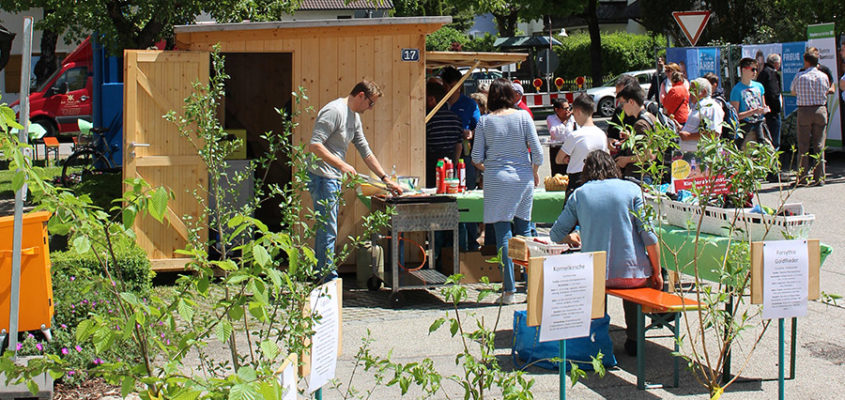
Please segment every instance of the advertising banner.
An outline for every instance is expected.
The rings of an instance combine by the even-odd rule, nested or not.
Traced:
[[[671,166],[671,189],[676,193],[682,190],[690,191],[694,187],[698,188],[702,193],[716,194],[718,195],[730,193],[727,185],[727,181],[724,175],[712,176],[704,164],[692,152],[675,152]]]
[[[784,116],[787,116],[797,109],[795,97],[791,95],[789,90],[795,76],[803,67],[803,56],[806,46],[806,42],[791,42],[782,44],[782,78],[784,98]]]
[[[666,53],[666,63],[673,62],[679,64],[684,71],[688,80],[691,80],[702,76],[709,72],[719,75],[720,65],[720,49],[715,47],[694,47],[690,48],[667,48]]]

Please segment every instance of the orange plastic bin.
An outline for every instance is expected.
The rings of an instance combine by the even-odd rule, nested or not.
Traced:
[[[47,226],[51,213],[44,211],[25,214],[23,218],[22,237],[20,296],[18,331],[40,330],[43,326],[50,328],[54,312],[48,241]],[[14,216],[0,217],[0,329],[8,330],[11,287],[11,276]]]

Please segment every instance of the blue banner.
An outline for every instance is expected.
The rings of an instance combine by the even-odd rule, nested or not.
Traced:
[[[782,76],[784,100],[784,115],[787,116],[797,108],[795,97],[790,95],[790,90],[792,82],[795,76],[803,67],[803,56],[807,42],[791,42],[782,44]]]
[[[666,54],[666,63],[673,62],[679,64],[683,70],[688,80],[692,80],[701,77],[710,72],[714,73],[719,77],[720,61],[720,49],[715,47],[694,47],[690,48],[668,48]]]

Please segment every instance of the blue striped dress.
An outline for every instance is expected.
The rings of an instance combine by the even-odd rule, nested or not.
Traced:
[[[491,223],[503,221],[512,221],[515,216],[530,222],[534,183],[532,165],[543,165],[543,153],[533,120],[527,112],[520,110],[504,115],[489,114],[481,117],[476,128],[472,158],[473,163],[484,163],[484,223]]]

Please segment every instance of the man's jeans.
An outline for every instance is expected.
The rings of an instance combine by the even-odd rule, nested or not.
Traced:
[[[772,144],[777,151],[780,145],[781,121],[779,114],[767,114],[765,118],[766,124],[769,130],[770,135],[772,140]]]
[[[334,272],[333,262],[337,231],[338,197],[342,189],[341,180],[323,177],[309,172],[310,183],[307,185],[313,201],[313,207],[317,215],[314,252],[317,259],[317,270],[320,276],[327,275]]]
[[[501,265],[503,269],[503,288],[505,292],[515,292],[515,282],[513,262],[508,255],[508,240],[515,235],[528,236],[529,232],[529,222],[516,217],[513,219],[513,231],[510,221],[495,222],[494,226],[496,238],[496,248],[501,251],[502,259]]]

